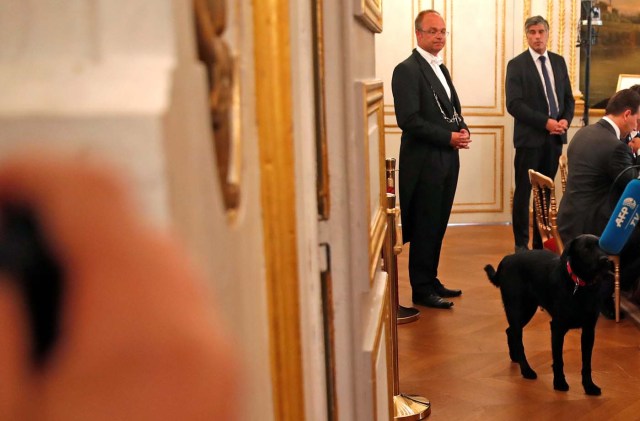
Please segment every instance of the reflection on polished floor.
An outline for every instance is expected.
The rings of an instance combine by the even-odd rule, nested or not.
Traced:
[[[502,257],[513,251],[511,226],[467,226],[448,228],[442,252],[439,277],[447,287],[463,289],[462,297],[451,299],[456,303],[450,311],[420,307],[421,315],[418,321],[398,326],[400,393],[421,395],[429,399],[432,405],[431,420],[640,420],[640,329],[628,318],[617,323],[601,317],[598,323],[592,364],[594,381],[602,388],[602,397],[585,396],[581,383],[580,331],[570,331],[565,340],[564,355],[566,377],[571,389],[567,392],[555,392],[552,385],[549,316],[540,311],[524,330],[524,342],[529,362],[538,375],[538,380],[526,380],[521,377],[518,365],[510,362],[506,342],[506,322],[498,289],[489,283],[483,270],[485,264],[490,263],[496,266]],[[399,254],[399,295],[401,305],[412,306],[407,268],[408,246]]]

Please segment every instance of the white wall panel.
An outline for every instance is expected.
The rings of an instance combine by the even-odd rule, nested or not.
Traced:
[[[504,208],[503,194],[504,190],[503,180],[504,142],[504,128],[500,126],[482,126],[478,127],[470,126],[473,136],[473,147],[460,153],[461,167],[458,189],[454,204],[457,212],[502,212]]]
[[[450,16],[447,16],[450,33],[448,42],[450,47],[447,52],[448,66],[461,100],[464,116],[481,115],[495,115],[500,116],[504,114],[504,80],[503,70],[505,66],[505,36],[504,26],[506,5],[503,0],[496,0],[487,2],[480,5],[471,6],[468,1],[460,0],[449,0]]]

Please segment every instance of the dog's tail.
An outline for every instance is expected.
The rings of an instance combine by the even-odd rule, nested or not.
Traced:
[[[497,274],[493,266],[489,264],[484,267],[484,269],[488,278],[491,282],[491,283],[497,287],[500,287],[499,278],[498,280]]]

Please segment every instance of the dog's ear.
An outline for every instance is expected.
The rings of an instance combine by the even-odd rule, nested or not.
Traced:
[[[561,256],[563,260],[566,260],[567,259],[569,255],[571,255],[575,239],[571,239],[567,244],[566,242],[563,252]]]
[[[606,256],[601,256],[599,259],[599,267],[604,269],[604,268],[608,269],[610,266],[610,261],[608,257]]]

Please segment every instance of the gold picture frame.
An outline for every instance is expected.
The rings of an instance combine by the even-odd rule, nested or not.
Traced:
[[[313,43],[315,46],[313,58],[314,62],[314,88],[315,98],[316,164],[317,172],[316,177],[317,203],[318,216],[320,220],[328,220],[330,215],[330,197],[328,159],[327,133],[326,122],[326,95],[324,63],[324,30],[323,9],[324,5],[323,0],[313,0]]]
[[[619,74],[616,90],[616,92],[630,87],[636,84],[640,84],[640,75],[636,74]]]
[[[360,81],[360,94],[362,99],[361,114],[362,140],[364,147],[364,156],[367,214],[367,218],[369,230],[369,276],[370,282],[372,284],[379,261],[386,228],[386,175],[384,125],[384,109],[383,82],[379,80]]]
[[[378,33],[382,32],[382,0],[354,0],[357,2],[355,15],[362,24],[373,32]]]

